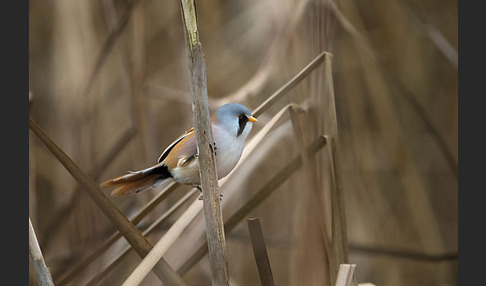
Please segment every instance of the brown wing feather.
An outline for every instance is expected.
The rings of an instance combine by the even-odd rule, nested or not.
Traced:
[[[193,156],[197,153],[196,139],[194,133],[194,132],[189,133],[183,138],[177,144],[173,146],[168,154],[167,154],[162,162],[170,169],[176,168],[178,166],[178,162],[182,159],[183,160]]]
[[[192,128],[188,130],[185,133],[180,136],[169,145],[162,153],[159,157],[158,161],[159,163],[163,161],[168,155],[173,148],[181,141],[188,136],[190,136],[193,132],[194,129]]]

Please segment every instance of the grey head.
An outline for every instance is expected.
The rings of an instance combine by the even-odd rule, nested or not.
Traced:
[[[225,126],[227,129],[235,132],[236,138],[243,134],[245,139],[249,133],[252,127],[252,123],[258,120],[252,116],[250,111],[244,106],[240,104],[236,103],[230,103],[222,106],[214,113],[213,123],[219,124]]]

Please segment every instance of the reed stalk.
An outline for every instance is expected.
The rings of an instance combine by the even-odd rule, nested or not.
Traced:
[[[271,286],[275,285],[275,284],[267,252],[267,248],[265,242],[259,218],[248,218],[247,221],[251,241],[258,270],[260,278],[261,286]]]
[[[213,140],[208,102],[206,70],[203,52],[199,37],[197,23],[196,6],[194,0],[181,0],[181,9],[183,21],[184,37],[186,45],[186,52],[189,74],[189,80],[193,105],[193,123],[197,146],[200,180],[200,186],[202,190],[204,212],[205,216],[207,241],[209,249],[209,258],[211,269],[211,277],[213,285],[229,285],[228,268],[226,257],[226,247],[223,222],[215,160]]]
[[[354,264],[340,264],[339,268],[336,281],[335,286],[358,286],[356,278],[355,271],[356,265]]]
[[[54,286],[54,285],[49,269],[46,265],[33,227],[29,216],[29,254],[31,261],[32,261],[39,285],[44,286]]]

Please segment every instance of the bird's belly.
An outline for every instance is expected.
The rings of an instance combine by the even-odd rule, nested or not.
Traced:
[[[187,165],[183,167],[179,167],[179,166],[171,170],[172,177],[178,182],[183,184],[194,185],[198,185],[200,184],[200,180],[199,171],[197,160],[194,160],[194,161]]]
[[[221,146],[217,145],[216,156],[216,166],[218,174],[218,179],[221,179],[229,174],[238,162],[241,156],[242,152],[242,148],[235,148],[232,146]],[[174,179],[178,182],[183,184],[196,185],[200,184],[199,170],[198,163],[199,160],[194,160],[194,161],[182,167],[177,167],[172,169],[171,173]]]

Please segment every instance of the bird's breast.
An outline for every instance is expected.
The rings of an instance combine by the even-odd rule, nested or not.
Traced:
[[[239,144],[221,144],[216,142],[217,149],[215,150],[216,154],[216,160],[218,175],[218,180],[228,175],[237,164],[241,156],[243,148],[243,145]],[[235,143],[237,142],[232,142]]]

